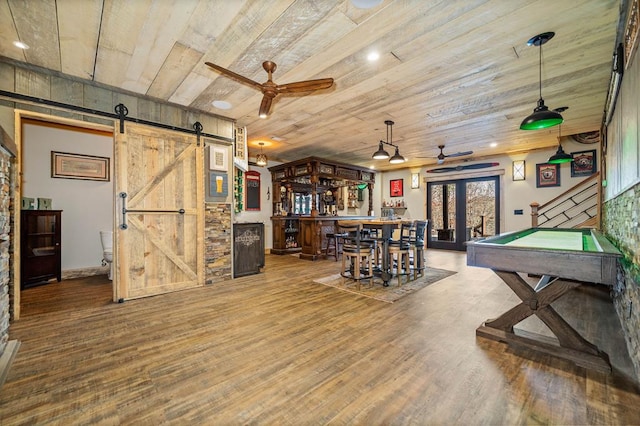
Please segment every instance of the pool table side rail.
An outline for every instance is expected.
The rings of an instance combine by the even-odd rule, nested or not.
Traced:
[[[567,279],[611,285],[615,284],[617,261],[621,254],[605,237],[598,233],[593,233],[594,236],[602,248],[602,252],[588,252],[569,250],[547,249],[534,249],[493,243],[486,240],[467,243],[467,265],[472,266],[485,267],[496,270],[542,275],[548,275]]]

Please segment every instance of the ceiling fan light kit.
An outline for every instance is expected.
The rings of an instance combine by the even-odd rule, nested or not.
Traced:
[[[406,160],[399,152],[399,147],[393,143],[392,136],[392,127],[395,123],[391,120],[387,120],[384,122],[387,128],[387,141],[380,140],[378,150],[373,154],[372,159],[389,159],[390,164],[400,164],[405,162]],[[384,144],[386,144],[394,147],[395,151],[394,155],[390,158],[389,154],[384,149]]]
[[[261,91],[263,95],[259,110],[259,118],[267,118],[270,112],[272,104],[274,98],[281,94],[286,94],[308,92],[330,88],[334,82],[333,78],[327,78],[302,81],[285,84],[277,84],[272,81],[272,73],[276,71],[277,65],[271,61],[265,61],[262,65],[268,76],[267,81],[262,84],[217,65],[210,62],[205,62],[206,65],[224,75],[239,82],[255,88]]]
[[[539,99],[533,113],[524,119],[520,126],[520,130],[535,130],[548,128],[563,123],[563,116],[556,110],[549,110],[542,97],[542,76],[541,72],[542,64],[542,45],[554,37],[555,33],[553,32],[544,32],[533,37],[526,43],[530,46],[539,46]]]

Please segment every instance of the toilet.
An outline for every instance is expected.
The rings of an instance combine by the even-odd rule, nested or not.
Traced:
[[[100,231],[100,237],[103,250],[103,256],[102,263],[105,267],[108,263],[109,269],[108,276],[109,280],[112,280],[113,272],[113,231]]]

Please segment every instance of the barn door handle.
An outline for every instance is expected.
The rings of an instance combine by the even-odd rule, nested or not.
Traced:
[[[126,200],[127,194],[124,192],[120,192],[119,196],[122,200],[122,218],[120,228],[124,230],[128,228],[126,221],[126,214],[129,213],[177,213],[181,215],[185,213],[185,209],[171,210],[136,209],[126,209]]]

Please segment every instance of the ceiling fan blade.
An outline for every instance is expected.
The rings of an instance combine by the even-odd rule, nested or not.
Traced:
[[[219,66],[215,64],[209,62],[205,62],[206,65],[210,67],[224,75],[233,79],[241,83],[249,85],[254,87],[260,90],[263,90],[263,85],[257,82],[243,76],[235,73],[225,68]]]
[[[265,117],[269,115],[270,109],[272,104],[273,96],[269,96],[268,94],[265,94],[262,99],[259,111],[259,116],[261,117]]]
[[[291,93],[311,91],[329,88],[333,85],[334,81],[333,78],[323,78],[325,79],[320,79],[303,81],[290,83],[287,84],[277,85],[276,89],[278,93]]]
[[[463,152],[459,152],[451,154],[443,155],[446,157],[456,157],[469,155],[473,154],[473,151],[465,151]]]

